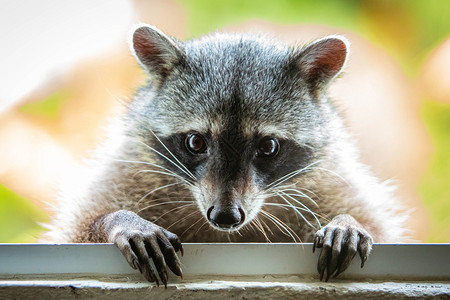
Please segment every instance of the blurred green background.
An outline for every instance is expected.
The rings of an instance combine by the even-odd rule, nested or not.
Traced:
[[[252,19],[266,20],[279,24],[321,24],[340,28],[360,34],[389,53],[398,63],[409,78],[417,78],[426,59],[432,51],[450,35],[450,1],[444,0],[415,1],[361,0],[334,1],[330,0],[308,1],[282,0],[278,1],[236,0],[217,1],[203,0],[181,0],[175,3],[183,7],[187,24],[186,37],[196,37],[226,26]],[[450,151],[450,98],[447,103],[432,98],[422,99],[422,118],[431,137],[435,150],[428,170],[424,175],[419,185],[418,192],[430,214],[431,226],[427,242],[448,242],[448,233],[450,226]],[[44,230],[38,223],[48,222],[47,210],[34,204],[11,189],[4,186],[0,177],[0,242],[6,243],[21,242],[35,242],[40,233]],[[39,118],[40,122],[50,121],[58,118],[67,95],[66,91],[60,90],[36,102],[20,104],[18,108],[22,114],[31,118]],[[170,11],[163,11],[167,18],[171,18]]]

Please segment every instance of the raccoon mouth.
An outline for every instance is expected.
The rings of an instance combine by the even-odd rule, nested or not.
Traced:
[[[215,206],[211,206],[207,212],[207,218],[213,228],[217,229],[221,231],[235,231],[242,227],[245,220],[245,213],[243,209],[239,207],[235,207],[224,209],[216,208]]]

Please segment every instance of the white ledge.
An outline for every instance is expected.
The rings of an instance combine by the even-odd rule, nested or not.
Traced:
[[[152,295],[154,299],[164,299],[180,297],[188,299],[211,298],[230,297],[266,298],[305,297],[310,298],[357,299],[361,297],[448,297],[450,289],[450,244],[376,244],[364,268],[360,269],[360,258],[356,257],[348,270],[335,279],[327,283],[319,281],[316,267],[319,250],[312,254],[312,244],[230,244],[183,244],[185,254],[181,259],[184,277],[182,281],[174,275],[170,277],[168,289],[158,288],[144,280],[138,272],[130,268],[116,247],[110,244],[73,244],[55,245],[33,244],[0,244],[0,297],[14,298],[20,295],[26,298],[67,298],[79,296],[118,299],[128,296],[141,297]]]
[[[317,271],[316,265],[320,249],[313,255],[312,250],[312,244],[276,244],[252,243],[190,244],[183,244],[185,256],[181,258],[183,273],[187,275],[263,275],[267,274],[276,275],[316,275]],[[133,274],[139,273],[130,268],[117,248],[111,244],[62,244],[58,245],[38,244],[0,244],[0,276],[23,274]],[[421,280],[438,279],[450,280],[450,244],[375,244],[372,252],[364,268],[360,269],[360,260],[357,254],[348,270],[344,273],[347,278],[417,279]]]

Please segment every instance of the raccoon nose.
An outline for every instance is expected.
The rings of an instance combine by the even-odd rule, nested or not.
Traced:
[[[245,218],[245,214],[243,208],[238,207],[223,208],[212,206],[207,210],[207,217],[209,221],[217,227],[224,229],[232,229],[240,225],[244,222]]]

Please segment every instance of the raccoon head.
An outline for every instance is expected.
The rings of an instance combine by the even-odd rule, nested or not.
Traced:
[[[153,145],[157,152],[168,158],[162,160],[166,168],[182,177],[191,190],[203,215],[214,228],[227,231],[236,230],[248,223],[258,215],[266,199],[274,194],[277,186],[294,177],[300,176],[319,160],[330,135],[328,125],[331,106],[325,96],[326,87],[341,71],[346,62],[348,53],[348,42],[342,37],[332,36],[321,39],[301,48],[294,48],[264,37],[238,34],[218,34],[187,42],[176,41],[152,26],[144,25],[134,31],[131,44],[136,58],[150,76],[150,83],[139,92],[134,105],[134,116],[141,121],[140,137]]]

